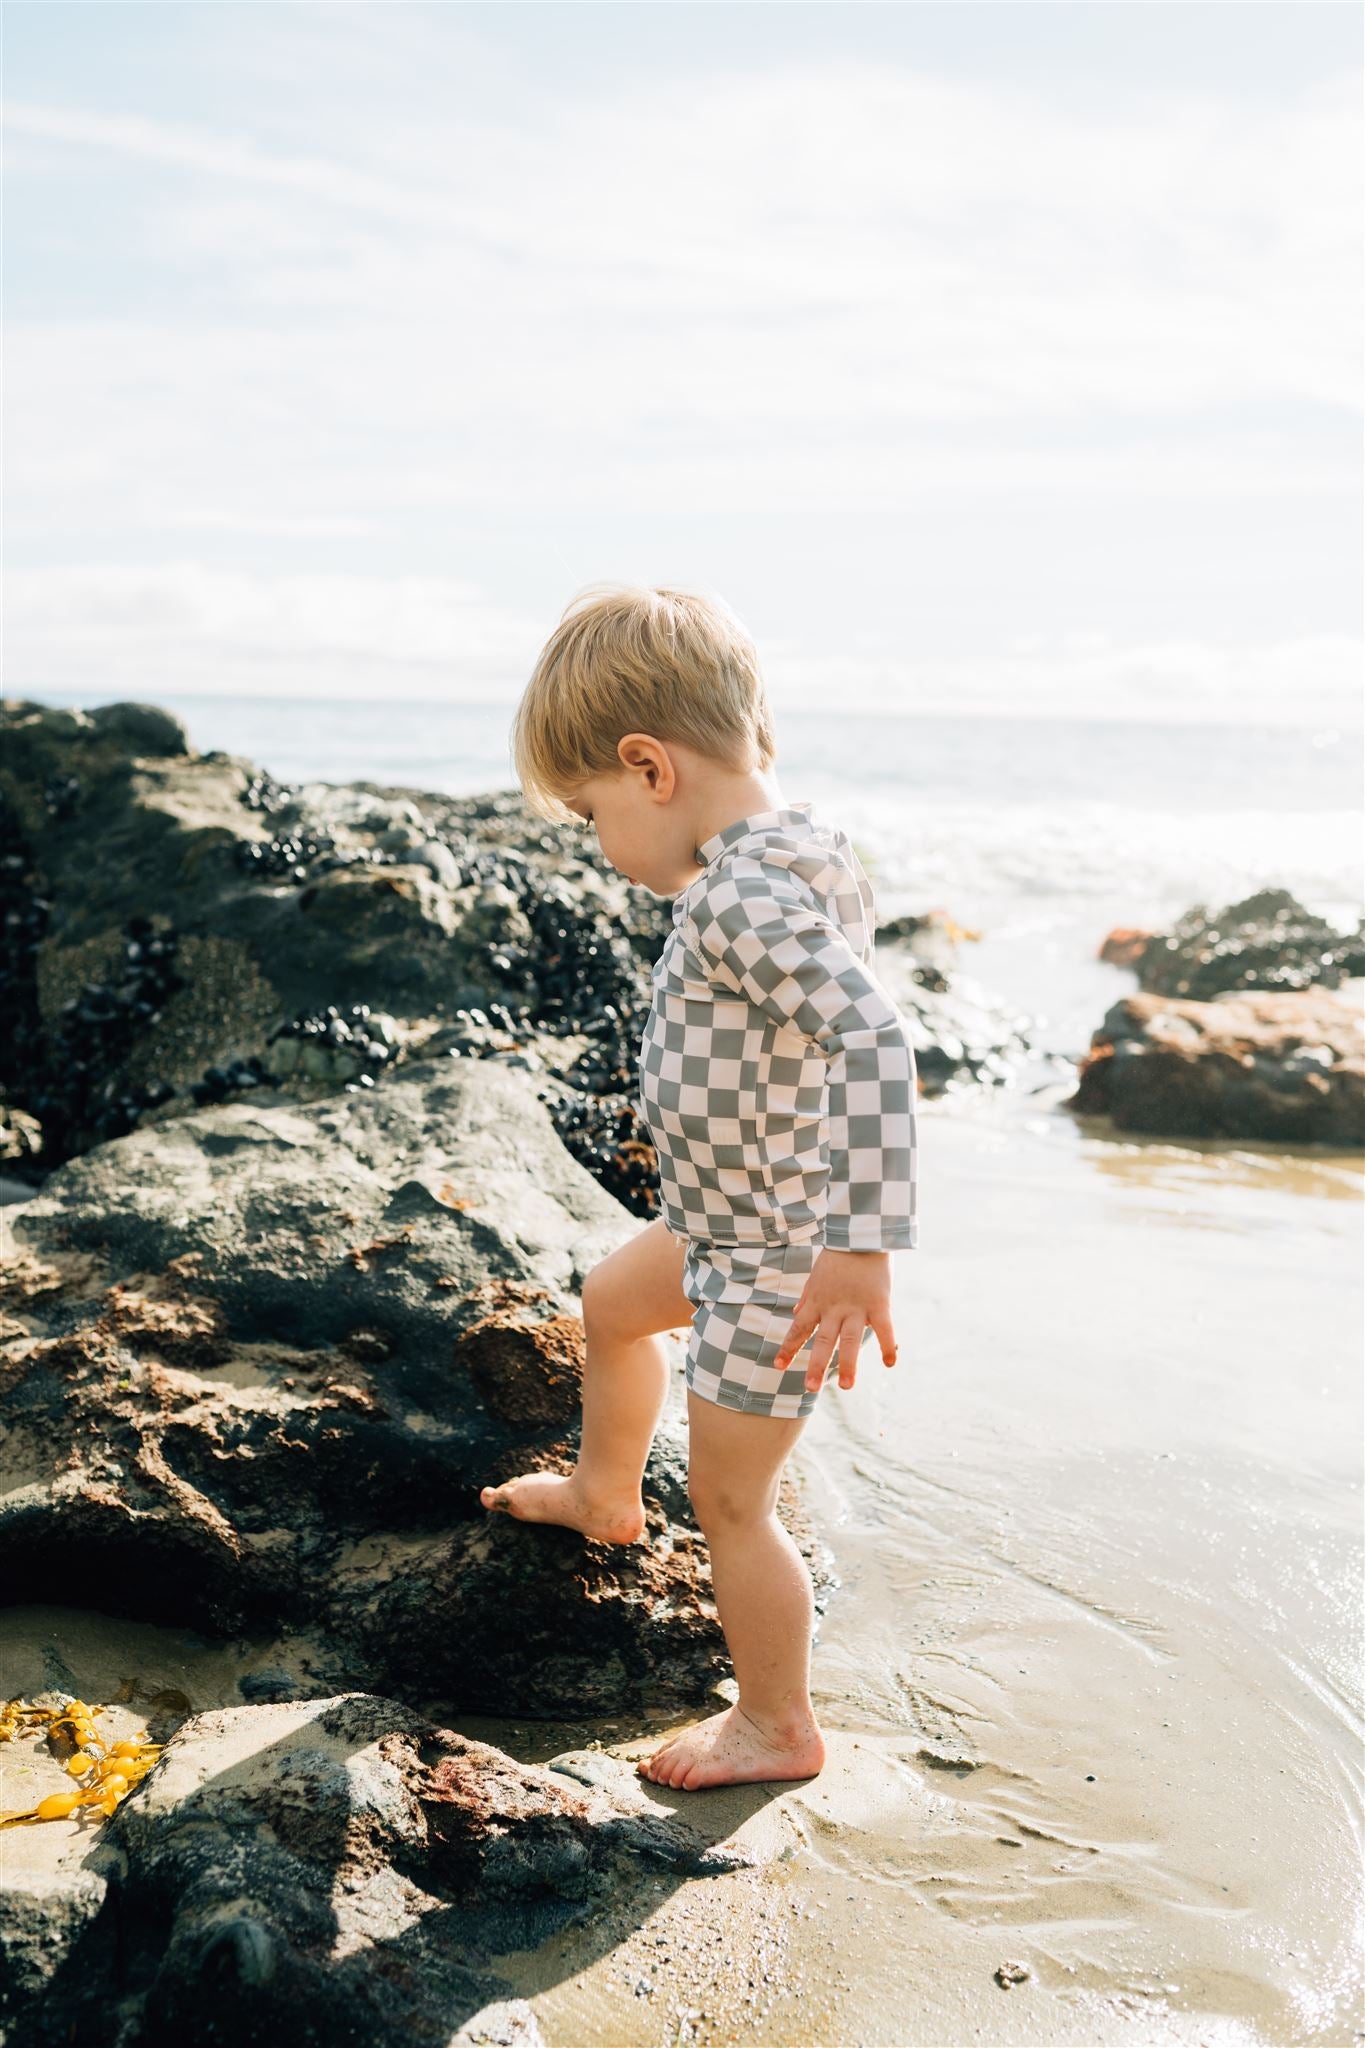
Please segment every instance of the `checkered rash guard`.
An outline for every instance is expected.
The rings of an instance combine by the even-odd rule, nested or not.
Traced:
[[[875,914],[872,888],[847,835],[802,802],[738,819],[697,847],[705,872],[673,902],[673,929],[653,970],[653,997],[641,1044],[638,1109],[657,1150],[662,1218],[680,1236],[717,1245],[807,1242],[855,1251],[916,1248],[917,1070],[904,1022],[873,971]]]

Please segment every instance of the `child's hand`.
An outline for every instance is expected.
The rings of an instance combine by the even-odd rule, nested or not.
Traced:
[[[816,1259],[775,1362],[782,1368],[800,1351],[812,1332],[816,1332],[805,1379],[806,1390],[819,1390],[837,1343],[839,1351],[838,1385],[843,1391],[853,1387],[860,1344],[866,1326],[871,1325],[880,1342],[883,1359],[888,1368],[896,1363],[897,1347],[890,1311],[891,1283],[890,1252],[841,1250],[825,1246]]]

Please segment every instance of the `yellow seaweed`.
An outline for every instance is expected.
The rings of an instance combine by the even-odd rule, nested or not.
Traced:
[[[164,1746],[149,1742],[146,1732],[108,1747],[96,1734],[93,1718],[104,1710],[73,1699],[60,1709],[39,1708],[15,1697],[0,1706],[0,1740],[11,1741],[17,1734],[35,1733],[44,1726],[50,1747],[71,1745],[73,1752],[64,1764],[68,1775],[82,1781],[75,1789],[47,1795],[31,1808],[0,1813],[0,1826],[70,1817],[79,1808],[96,1808],[106,1817],[154,1765]],[[90,1754],[92,1747],[102,1754]]]

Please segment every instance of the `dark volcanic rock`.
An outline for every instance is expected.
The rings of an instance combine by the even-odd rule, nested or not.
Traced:
[[[1138,993],[1113,1004],[1081,1065],[1078,1089],[1065,1106],[1078,1112],[1107,1114],[1120,1129],[1174,1137],[1225,1137],[1355,1147],[1365,1146],[1365,1019],[1358,1007],[1319,988],[1295,994],[1247,993],[1198,1002]]]
[[[915,1052],[920,1093],[931,1100],[966,1086],[1007,1085],[1016,1078],[1029,1054],[1028,1019],[1005,1008],[987,988],[959,971],[957,963],[961,942],[976,940],[981,934],[962,927],[940,908],[921,915],[906,915],[882,922],[877,926],[878,973],[901,1014]]]
[[[437,1052],[517,1064],[539,1075],[560,1137],[573,1156],[637,1217],[657,1212],[658,1162],[636,1108],[639,1044],[650,997],[649,972],[671,927],[671,906],[619,878],[586,828],[546,827],[513,792],[458,798],[367,784],[283,786],[247,759],[191,752],[180,724],[153,706],[110,705],[86,714],[10,700],[0,705],[0,999],[9,1025],[0,1049],[0,1098],[33,1120],[39,1149],[8,1153],[28,1179],[96,1143],[211,1102],[274,1089],[368,1088],[410,1053]],[[1018,1024],[982,990],[948,977],[943,956],[963,933],[938,911],[883,927],[883,938],[908,941],[908,971],[893,994],[904,1010],[926,1095],[956,1084],[1009,1081],[1024,1047]]]
[[[1285,890],[1264,890],[1214,913],[1201,904],[1192,908],[1166,933],[1112,932],[1101,947],[1101,957],[1135,968],[1143,991],[1198,1000],[1249,990],[1298,991],[1317,985],[1335,989],[1346,979],[1365,976],[1365,920],[1352,933],[1340,931],[1307,909]]]
[[[525,1075],[462,1061],[413,1063],[375,1092],[312,1103],[231,1103],[137,1132],[59,1168],[38,1200],[12,1211],[16,1253],[0,1271],[0,1379],[7,1429],[0,1443],[0,1585],[8,1599],[63,1600],[82,1582],[106,1611],[230,1632],[292,1629],[316,1638],[320,1668],[343,1683],[468,1710],[549,1715],[699,1699],[726,1667],[704,1550],[686,1505],[682,1427],[666,1421],[647,1471],[648,1536],[641,1546],[608,1546],[485,1513],[478,1487],[525,1467],[567,1469],[573,1460],[582,1341],[576,1298],[585,1271],[635,1227],[565,1151]]]
[[[189,752],[180,726],[152,706],[112,706],[87,714],[7,701],[0,709],[0,995],[9,1025],[0,1054],[0,1093],[39,1124],[44,1167],[147,1121],[288,1078],[292,1084],[371,1086],[379,1071],[449,1026],[440,1050],[512,1059],[546,1073],[565,1144],[637,1214],[652,1214],[658,1177],[634,1113],[635,1057],[667,912],[595,860],[586,834],[546,833],[515,799],[421,798],[368,786],[284,788],[241,758]],[[381,1021],[379,1031],[356,1028],[361,1015]]]
[[[643,1873],[720,1874],[751,1860],[654,1811],[621,1768],[620,1788],[591,1787],[467,1739],[392,1700],[350,1693],[329,1699],[205,1713],[183,1724],[150,1776],[119,1807],[88,1862],[81,1888],[0,1909],[0,2011],[9,2048],[102,2048],[113,2039],[147,2048],[271,2048],[287,2040],[308,2048],[407,2048],[411,2042],[462,2048],[499,2038],[534,2048],[540,2038],[528,2007],[506,1999],[490,1958],[587,1916]]]

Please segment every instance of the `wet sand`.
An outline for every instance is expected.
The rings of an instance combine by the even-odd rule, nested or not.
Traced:
[[[946,2043],[1348,2043],[1365,2027],[1355,1937],[1360,1907],[1359,1517],[1361,1160],[1221,1145],[1154,1145],[1085,1134],[1048,1104],[1067,1089],[970,1111],[927,1109],[922,1140],[932,1211],[919,1252],[894,1259],[900,1365],[864,1367],[854,1391],[822,1402],[799,1451],[817,1519],[831,1532],[843,1582],[821,1627],[814,1665],[819,1711],[833,1739],[827,1771],[804,1786],[650,1796],[769,1859],[762,1874],[688,1884],[615,1948],[598,1926],[501,1965],[530,1997],[550,2048],[687,2040],[926,2048]],[[486,1723],[477,1729],[526,1755],[549,1756],[564,1732]],[[606,1736],[608,1751],[628,1760],[651,1744]],[[1007,1962],[1029,1973],[1007,1989],[995,1974]]]
[[[1036,1095],[925,1107],[923,1251],[894,1258],[900,1365],[865,1364],[854,1392],[825,1398],[798,1451],[815,1515],[834,1542],[842,1582],[821,1625],[813,1669],[831,1760],[816,1781],[688,1794],[642,1787],[657,1806],[751,1849],[758,1867],[711,1880],[644,1880],[593,1921],[495,1965],[533,2009],[548,2048],[747,2040],[828,2048],[938,2048],[947,2043],[1203,2044],[1353,2043],[1365,2024],[1353,1937],[1360,1907],[1359,1513],[1361,1160],[1241,1146],[1134,1143],[1082,1130],[1052,1107],[1070,1083]],[[129,1674],[186,1690],[197,1707],[234,1702],[242,1658],[177,1633],[19,1609],[0,1628],[7,1690],[73,1679],[96,1699]],[[602,1768],[625,1777],[662,1730],[461,1719],[459,1726],[533,1760],[600,1743]],[[0,1836],[7,1860],[60,1857],[69,1823]],[[251,1666],[293,1662],[289,1650],[256,1648]],[[0,1801],[21,1803],[7,1765]]]

